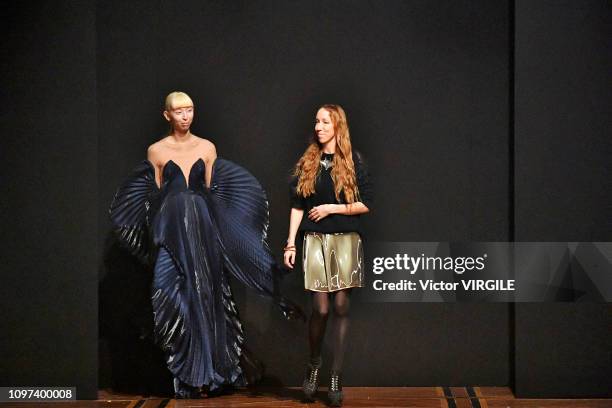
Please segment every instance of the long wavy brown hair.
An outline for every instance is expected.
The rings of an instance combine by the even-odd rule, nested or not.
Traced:
[[[336,147],[331,174],[335,189],[336,199],[340,202],[340,195],[342,192],[347,203],[352,203],[359,200],[359,193],[356,180],[356,176],[349,131],[346,115],[341,106],[333,104],[324,104],[317,110],[324,109],[329,112],[335,132]],[[315,193],[315,184],[320,168],[320,162],[322,150],[315,133],[311,142],[295,166],[294,175],[298,177],[297,194],[307,197]]]

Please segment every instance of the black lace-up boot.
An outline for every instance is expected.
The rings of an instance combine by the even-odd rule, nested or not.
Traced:
[[[340,373],[332,372],[330,378],[330,385],[328,391],[328,397],[330,401],[330,406],[338,407],[342,405],[343,395],[342,386],[341,384]]]
[[[314,396],[316,393],[318,388],[319,382],[320,369],[322,365],[322,361],[321,357],[311,360],[307,367],[305,379],[304,379],[302,388],[306,400],[312,401]]]

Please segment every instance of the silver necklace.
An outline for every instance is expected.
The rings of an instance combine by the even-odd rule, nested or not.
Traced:
[[[329,170],[332,166],[333,168],[333,160],[331,160],[327,157],[323,158],[325,159],[320,160],[320,164],[326,169],[324,170]]]

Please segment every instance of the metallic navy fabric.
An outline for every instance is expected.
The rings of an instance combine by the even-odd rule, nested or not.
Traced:
[[[194,163],[186,180],[180,167],[172,161],[167,162],[162,173],[162,184],[159,189],[155,182],[153,165],[148,161],[141,163],[118,190],[110,209],[111,219],[120,242],[143,262],[153,265],[152,300],[156,341],[166,353],[167,364],[174,377],[191,386],[208,386],[212,390],[223,384],[245,385],[252,377],[257,378],[257,365],[243,348],[244,335],[228,280],[228,274],[262,294],[275,300],[286,317],[302,317],[300,310],[281,296],[278,290],[278,278],[283,272],[277,265],[267,245],[268,205],[265,194],[259,183],[248,171],[229,161],[219,158],[213,163],[211,189],[205,187],[205,163],[201,158]],[[251,371],[248,381],[245,375],[245,367]]]

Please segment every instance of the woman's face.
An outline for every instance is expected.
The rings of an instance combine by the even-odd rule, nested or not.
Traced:
[[[187,131],[190,127],[192,123],[194,115],[194,111],[193,106],[181,106],[177,107],[173,107],[170,111],[165,111],[164,115],[169,122],[173,129],[184,131]]]
[[[332,120],[328,111],[322,108],[317,112],[315,124],[315,131],[319,143],[324,145],[331,141],[335,136],[335,131],[334,126]]]

